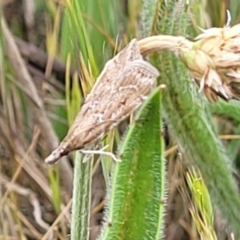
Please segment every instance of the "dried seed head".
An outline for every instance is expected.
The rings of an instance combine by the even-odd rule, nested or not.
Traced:
[[[94,87],[90,93],[86,98],[85,102],[77,116],[67,135],[56,150],[44,161],[51,164],[53,163],[63,156],[74,150],[82,149],[100,137],[106,132],[130,115],[135,109],[139,107],[144,100],[155,86],[156,78],[160,75],[157,69],[143,59],[136,39],[133,39],[127,47],[126,47],[112,59],[107,62],[102,72],[99,76]]]
[[[213,28],[206,30],[195,39],[197,40],[188,50],[184,49],[179,51],[180,56],[192,76],[200,87],[200,91],[203,91],[210,101],[216,101],[220,97],[226,100],[235,99],[240,100],[240,24],[231,27],[217,28]]]

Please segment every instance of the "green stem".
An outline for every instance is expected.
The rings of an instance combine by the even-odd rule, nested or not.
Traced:
[[[71,240],[89,240],[89,233],[90,225],[89,227],[90,217],[90,211],[91,189],[91,181],[92,179],[91,174],[92,164],[92,160],[90,160],[86,163],[83,163],[81,156],[77,151],[75,160],[74,179],[73,197],[72,216],[72,221]]]
[[[235,210],[240,209],[240,200],[236,184],[232,176],[228,157],[224,148],[215,131],[212,119],[207,107],[204,105],[205,101],[201,99],[196,89],[194,84],[187,80],[189,77],[183,65],[172,53],[162,53],[154,55],[154,65],[159,67],[161,75],[160,82],[166,84],[168,90],[166,90],[163,98],[163,102],[165,117],[171,127],[171,130],[179,145],[181,150],[189,161],[195,166],[199,168],[208,188],[214,204],[221,210],[224,217],[234,232],[236,239],[240,239],[240,230],[239,226],[240,218],[240,213]],[[164,10],[169,12],[168,16],[164,15],[162,19],[158,19],[152,29],[158,29],[151,33],[155,35],[159,33],[172,35],[177,34],[186,35],[186,29],[189,29],[188,17],[184,10],[183,2],[168,1],[169,9],[167,5]],[[168,21],[166,25],[166,17]]]

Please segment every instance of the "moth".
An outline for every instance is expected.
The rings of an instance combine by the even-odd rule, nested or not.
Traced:
[[[133,39],[128,45],[113,58],[106,63],[94,86],[91,91],[87,96],[84,103],[75,119],[66,136],[60,144],[57,149],[52,152],[45,160],[46,163],[52,164],[59,160],[63,156],[74,150],[80,150],[85,149],[92,143],[131,114],[135,110],[139,107],[153,89],[155,86],[156,80],[159,75],[158,70],[149,63],[145,61],[140,53],[140,50],[136,39]]]

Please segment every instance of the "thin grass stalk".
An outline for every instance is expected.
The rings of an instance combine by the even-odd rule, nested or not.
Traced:
[[[213,221],[214,217],[213,213],[213,209],[209,193],[207,188],[201,175],[198,171],[193,168],[187,172],[186,180],[191,193],[192,199],[192,201],[189,200],[190,209],[189,209],[193,219],[195,225],[202,240],[206,239],[211,240],[217,240],[217,238],[216,234],[214,230]]]
[[[3,36],[2,27],[0,24],[0,92],[0,97],[3,103],[3,112],[5,111],[6,101],[5,81],[4,72],[5,67],[4,66],[4,41]],[[0,5],[0,20],[2,17],[2,8]]]
[[[207,104],[209,108],[213,114],[222,115],[230,118],[238,122],[240,122],[240,106],[238,101],[234,101],[226,102],[221,100],[217,102],[213,104],[214,103],[207,103]]]
[[[25,95],[28,102],[28,107],[32,112],[35,121],[38,125],[45,140],[47,144],[46,145],[49,151],[57,147],[58,143],[58,139],[47,116],[46,112],[43,106],[43,102],[39,95],[35,86],[32,81],[32,79],[25,65],[23,60],[20,55],[19,51],[9,30],[4,19],[2,17],[1,24],[3,33],[6,52],[9,62],[10,62],[15,74],[18,81],[19,86]],[[61,161],[60,166],[60,170],[63,175],[65,174],[68,175],[68,179],[64,181],[65,190],[70,194],[72,187],[72,173],[68,161]]]
[[[90,43],[90,37],[86,28],[86,24],[82,16],[82,10],[80,1],[76,0],[72,0],[74,1],[67,1],[67,8],[65,9],[66,19],[66,20],[71,31],[71,45],[72,43],[71,51],[74,55],[76,60],[78,57],[78,53],[80,50],[82,54],[85,62],[89,62],[91,65],[91,69],[94,75],[98,74],[98,69],[91,44]]]
[[[71,240],[89,240],[90,218],[90,211],[91,203],[90,205],[91,195],[91,190],[92,176],[91,178],[92,162],[91,158],[87,163],[83,163],[81,154],[77,151],[75,160],[74,177],[73,186],[74,184],[73,193],[72,218],[71,233]]]

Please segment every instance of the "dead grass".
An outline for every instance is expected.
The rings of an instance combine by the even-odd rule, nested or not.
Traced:
[[[0,240],[37,239],[70,239],[70,233],[71,217],[73,166],[71,157],[63,159],[54,167],[47,166],[43,160],[58,144],[58,138],[50,121],[50,116],[54,116],[57,120],[66,124],[66,120],[57,115],[58,102],[62,105],[62,93],[58,90],[65,88],[57,74],[45,73],[45,69],[37,68],[37,62],[29,63],[28,58],[23,59],[24,54],[20,55],[21,49],[14,39],[5,22],[2,23],[2,31],[5,42],[5,55],[7,62],[0,67],[5,70],[4,79],[1,79],[0,104],[0,233]],[[166,240],[195,240],[200,239],[189,211],[189,201],[186,201],[186,195],[189,195],[189,190],[186,186],[186,172],[188,164],[172,139],[166,150],[165,154],[168,160],[167,169],[168,188],[167,192],[168,198],[166,206],[166,227],[165,232]],[[104,208],[106,189],[105,183],[100,165],[96,162],[92,185],[91,240],[95,240],[100,228]],[[219,239],[233,239],[230,234],[225,232],[225,224],[217,210],[215,216],[215,228]],[[237,139],[239,135],[229,135],[229,130],[220,138],[225,139]],[[230,120],[225,121],[232,130],[234,126]],[[66,64],[62,64],[62,70],[64,70]],[[3,1],[7,4],[13,1]]]

